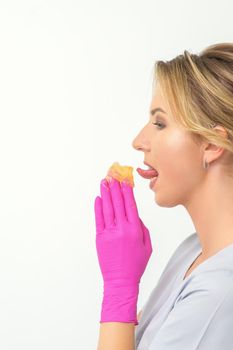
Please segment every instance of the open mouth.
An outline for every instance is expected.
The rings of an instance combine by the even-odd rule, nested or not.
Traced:
[[[150,179],[156,177],[158,177],[159,174],[158,174],[157,170],[153,169],[155,168],[149,167],[149,169],[145,169],[139,168],[136,169],[139,175],[146,179]]]

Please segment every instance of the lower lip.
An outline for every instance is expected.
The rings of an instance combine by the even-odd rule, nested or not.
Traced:
[[[150,181],[150,184],[149,185],[151,189],[153,189],[157,181],[158,176],[155,176],[157,177],[153,177]]]

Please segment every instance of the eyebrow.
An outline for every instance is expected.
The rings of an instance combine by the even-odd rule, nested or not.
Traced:
[[[156,109],[152,109],[150,112],[151,115],[153,115],[157,112],[159,111],[166,114],[166,112],[161,108],[154,108]]]

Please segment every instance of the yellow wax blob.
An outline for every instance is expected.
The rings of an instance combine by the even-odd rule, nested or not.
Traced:
[[[130,185],[133,187],[134,187],[133,174],[133,167],[129,166],[121,166],[118,162],[114,162],[110,168],[109,169],[106,178],[109,182],[110,178],[110,177],[114,178],[120,182],[125,181]]]

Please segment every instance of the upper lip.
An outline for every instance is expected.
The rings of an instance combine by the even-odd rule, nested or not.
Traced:
[[[157,170],[148,163],[149,162],[144,161],[143,163],[146,165],[147,165],[152,168],[152,169],[156,171],[157,174],[159,174]]]
[[[156,170],[156,169],[151,166],[150,164],[145,161],[143,162],[146,166],[147,165],[152,168]]]

